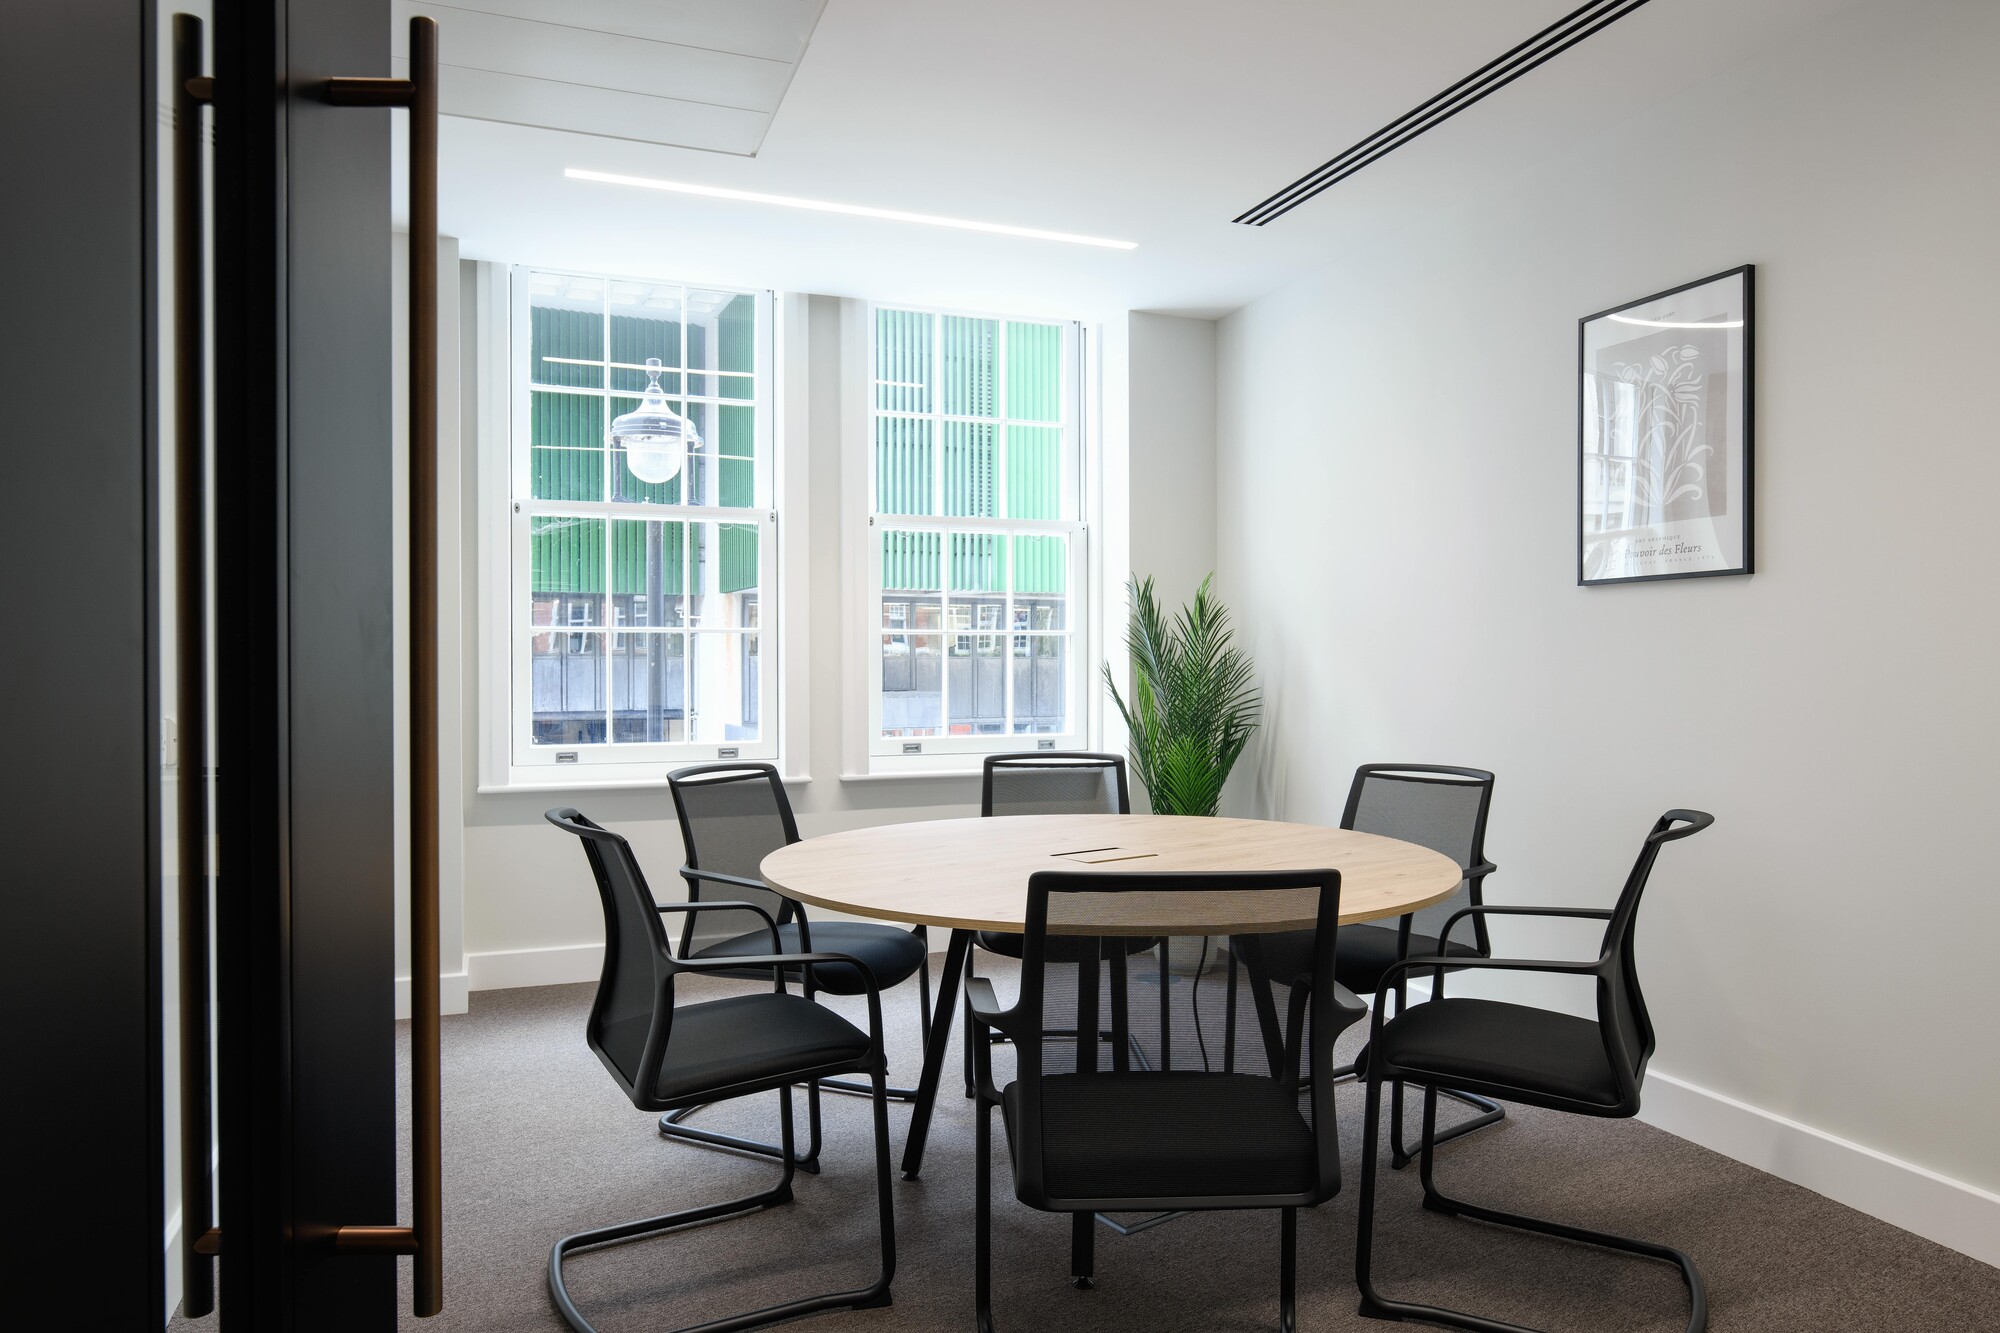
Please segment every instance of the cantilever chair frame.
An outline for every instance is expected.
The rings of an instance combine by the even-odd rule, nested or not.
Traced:
[[[1441,997],[1446,971],[1479,970],[1595,977],[1599,1026],[1615,1094],[1613,1102],[1601,1103],[1452,1075],[1451,1086],[1487,1096],[1603,1119],[1636,1115],[1645,1071],[1654,1047],[1654,1031],[1637,980],[1631,942],[1639,901],[1661,846],[1703,830],[1714,822],[1706,812],[1673,808],[1660,817],[1649,832],[1615,907],[1608,909],[1476,906],[1454,913],[1438,936],[1443,941],[1460,917],[1499,914],[1605,920],[1607,926],[1598,959],[1589,962],[1424,956],[1401,959],[1385,973],[1373,1010],[1365,1074],[1367,1080],[1355,1276],[1361,1295],[1359,1314],[1370,1318],[1438,1323],[1482,1333],[1536,1333],[1522,1326],[1480,1316],[1383,1297],[1372,1282],[1372,1260],[1377,1143],[1383,1082],[1416,1081],[1425,1087],[1423,1136],[1418,1160],[1425,1209],[1660,1260],[1678,1267],[1690,1300],[1687,1333],[1701,1333],[1707,1326],[1706,1292],[1700,1274],[1687,1254],[1668,1246],[1495,1209],[1446,1196],[1434,1185],[1433,1158],[1436,1100],[1441,1087],[1436,1075],[1393,1065],[1381,1056],[1386,996],[1412,972],[1431,970],[1434,999]],[[1640,1048],[1632,1051],[1612,1014],[1614,988],[1624,989]]]
[[[965,998],[966,1023],[976,1066],[978,1105],[976,1128],[976,1316],[978,1333],[993,1333],[991,1302],[992,1114],[1005,1097],[993,1078],[989,1030],[1003,1033],[1018,1052],[1018,1079],[1025,1080],[1017,1140],[1009,1133],[1016,1198],[1034,1209],[1072,1214],[1072,1283],[1082,1290],[1094,1285],[1094,1217],[1104,1213],[1167,1210],[1170,1217],[1197,1210],[1279,1209],[1281,1213],[1280,1303],[1282,1333],[1296,1333],[1296,1211],[1334,1197],[1341,1184],[1331,1047],[1339,1034],[1365,1015],[1365,1008],[1333,980],[1333,954],[1339,915],[1339,872],[1331,870],[1148,874],[1042,870],[1029,877],[1021,991],[1014,1006],[1002,1008],[988,978],[967,978]],[[1302,1091],[1296,1073],[1304,1061],[1311,1074],[1311,1132],[1316,1148],[1317,1178],[1312,1189],[1290,1195],[1064,1197],[1053,1194],[1045,1178],[1041,1148],[1040,1069],[1044,1030],[1042,981],[1051,892],[1158,893],[1319,888],[1314,973],[1328,983],[1294,995],[1285,1059],[1273,1075],[1291,1093]],[[1079,1066],[1096,1068],[1095,1047],[1078,1043]],[[1311,1032],[1310,1050],[1304,1049],[1304,1031]],[[1310,1010],[1310,1028],[1299,1022]]]
[[[687,861],[678,870],[688,889],[690,903],[701,901],[703,884],[758,891],[778,897],[783,904],[775,924],[797,924],[801,950],[811,953],[810,925],[805,906],[760,880],[701,868],[692,821],[680,797],[679,784],[763,780],[770,784],[787,844],[800,841],[795,816],[775,765],[749,759],[684,766],[668,774]],[[777,1158],[781,1150],[777,1145],[688,1126],[684,1121],[702,1107],[696,1103],[662,1114],[657,1128],[665,1136],[752,1155]],[[791,1158],[797,1167],[816,1174],[822,1136],[821,1087],[861,1097],[872,1094],[867,1084],[838,1079],[812,1081],[808,1089],[808,1146],[805,1154]],[[910,933],[926,943],[925,958],[918,972],[920,1035],[930,1032],[931,990],[927,927],[917,924]],[[734,959],[723,959],[718,975],[752,977],[758,972]],[[684,959],[693,953],[693,915],[683,925],[679,949]],[[916,1099],[916,1089],[892,1086],[887,1089],[891,1100],[908,1102]],[[804,992],[809,998],[816,993],[810,976],[802,977]]]
[[[568,1292],[563,1265],[575,1253],[712,1220],[767,1210],[791,1202],[796,1159],[790,1088],[833,1074],[864,1072],[872,1080],[880,1256],[878,1276],[865,1287],[789,1301],[759,1310],[684,1328],[677,1333],[732,1333],[831,1309],[887,1307],[896,1261],[884,1045],[879,988],[868,970],[846,954],[778,952],[777,922],[762,908],[749,902],[655,903],[660,915],[731,909],[752,911],[763,918],[774,945],[771,954],[699,961],[674,957],[662,934],[657,938],[656,987],[651,1021],[634,1077],[629,1079],[596,1040],[597,1020],[619,958],[619,922],[602,862],[606,845],[631,858],[624,839],[589,820],[572,807],[549,810],[544,818],[583,841],[605,908],[607,934],[604,969],[590,1019],[591,1048],[634,1105],[647,1112],[715,1102],[774,1090],[780,1093],[782,1174],[775,1186],[741,1198],[574,1233],[556,1241],[550,1252],[547,1281],[556,1310],[575,1333],[597,1333]],[[716,975],[743,968],[770,969],[774,993],[787,994],[786,973],[793,968],[809,979],[814,964],[848,964],[857,967],[866,988],[870,1044],[863,1056],[661,1098],[654,1092],[671,1039],[674,979],[678,974]],[[640,885],[645,881],[634,858],[628,867]]]

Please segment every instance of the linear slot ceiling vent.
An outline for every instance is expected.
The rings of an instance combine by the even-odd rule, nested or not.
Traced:
[[[406,73],[409,16],[436,17],[440,32],[440,111],[446,115],[749,156],[757,154],[824,8],[825,0],[466,0],[458,5],[430,0],[401,0],[392,30],[397,73]]]
[[[1234,223],[1263,226],[1474,104],[1572,46],[1646,4],[1649,0],[1592,0],[1347,149],[1324,164],[1233,219]]]

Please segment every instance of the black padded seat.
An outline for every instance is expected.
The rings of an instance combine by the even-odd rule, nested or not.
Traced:
[[[1177,1071],[1052,1075],[1041,1078],[1044,1180],[1050,1198],[1080,1199],[1301,1194],[1314,1190],[1319,1176],[1313,1136],[1298,1109],[1298,1099],[1275,1080],[1251,1075]],[[1010,1139],[1017,1141],[1023,1084],[1016,1080],[1004,1089],[1003,1108]]]
[[[793,1071],[854,1062],[868,1053],[869,1036],[832,1011],[795,994],[762,993],[674,1007],[667,1047],[654,1091],[661,1102],[675,1101]],[[651,1014],[627,1022],[650,1023]]]
[[[1158,939],[1137,937],[1102,937],[1103,952],[1095,952],[1100,942],[1097,937],[1073,936],[1049,936],[1045,946],[1047,961],[1054,963],[1078,963],[1093,956],[1104,957],[1119,948],[1128,956],[1149,951],[1158,943]],[[1024,935],[992,931],[979,931],[976,942],[986,951],[1019,960],[1023,953]]]
[[[820,921],[811,923],[809,935],[813,952],[846,954],[857,959],[868,968],[880,988],[889,989],[914,975],[926,960],[928,946],[925,939],[899,927],[853,922]],[[697,960],[769,955],[772,951],[769,930],[741,935],[701,949],[691,956]],[[845,964],[820,964],[814,968],[815,987],[833,994],[861,994],[866,988],[853,966]],[[804,952],[797,924],[779,926],[781,953]],[[769,967],[754,969],[754,975],[769,978]],[[799,968],[787,968],[787,975],[796,978]]]
[[[1504,1086],[1525,1093],[1614,1107],[1620,1096],[1598,1022],[1539,1008],[1474,998],[1443,998],[1411,1006],[1384,1029],[1380,1040],[1388,1060],[1408,1078],[1412,1073],[1435,1076],[1443,1087],[1459,1082]],[[1364,1051],[1356,1065],[1365,1069],[1372,1052]]]

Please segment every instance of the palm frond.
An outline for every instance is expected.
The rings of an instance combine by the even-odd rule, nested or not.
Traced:
[[[1132,767],[1149,794],[1155,814],[1214,815],[1226,780],[1257,726],[1261,700],[1251,660],[1234,646],[1227,609],[1212,592],[1212,574],[1198,589],[1192,602],[1170,618],[1162,612],[1150,577],[1127,584],[1132,609],[1125,640],[1133,668],[1132,700],[1128,703],[1106,665],[1103,678],[1129,731]]]

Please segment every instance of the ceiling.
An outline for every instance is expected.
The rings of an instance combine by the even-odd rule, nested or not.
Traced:
[[[441,132],[441,223],[467,257],[1014,312],[1097,317],[1131,308],[1219,316],[1322,262],[1335,248],[1427,211],[1459,207],[1511,177],[1559,165],[1635,111],[1687,90],[1859,0],[1657,0],[1265,228],[1232,224],[1236,214],[1571,10],[1574,0],[1241,0],[1226,6],[1182,0],[927,0],[563,0],[565,23],[520,26],[520,15],[551,0],[465,0],[465,8],[421,1],[440,20],[442,60],[502,65],[527,30],[546,48],[532,59],[599,82],[642,107],[678,95],[769,101],[755,151],[693,118],[610,114],[589,87],[535,102],[568,131],[447,116]],[[1130,240],[1138,249],[1117,251],[564,179],[570,167]],[[714,53],[752,51],[785,72],[730,69]],[[755,36],[719,33],[717,16],[754,12]],[[601,136],[652,125],[647,134],[700,148]]]
[[[399,73],[406,70],[409,16],[432,16],[451,37],[440,51],[440,103],[444,114],[499,123],[536,126],[741,155],[759,151],[826,0],[472,0],[468,3],[401,0],[392,38]]]

